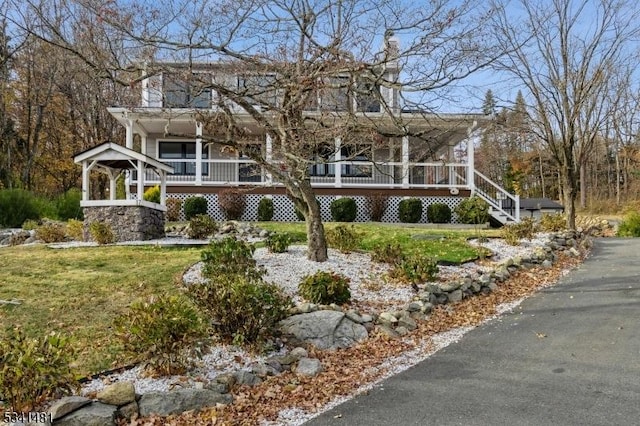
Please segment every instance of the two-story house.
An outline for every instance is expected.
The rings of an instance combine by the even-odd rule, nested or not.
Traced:
[[[327,89],[314,94],[304,108],[304,113],[311,118],[329,112],[339,118],[343,113],[373,129],[357,143],[344,144],[344,138],[336,137],[321,149],[316,146],[307,170],[320,203],[324,220],[330,220],[329,205],[336,197],[348,196],[355,199],[359,207],[357,221],[369,220],[365,207],[367,194],[384,194],[390,198],[384,221],[398,221],[397,206],[404,197],[420,197],[425,207],[434,202],[444,202],[453,209],[462,199],[477,193],[490,203],[495,216],[504,221],[518,221],[518,198],[487,179],[474,169],[474,144],[471,138],[475,130],[491,118],[480,114],[436,114],[402,108],[398,87],[356,82],[348,75],[333,75]],[[220,111],[222,95],[212,88],[224,80],[225,87],[234,93],[251,92],[255,110],[261,112],[282,101],[275,83],[279,75],[231,68],[220,63],[165,64],[161,71],[146,75],[142,82],[140,105],[136,107],[112,107],[108,110],[126,130],[125,147],[138,149],[141,154],[173,169],[165,176],[154,169],[146,169],[143,182],[137,172],[128,173],[128,188],[148,187],[163,182],[166,186],[166,197],[183,200],[198,193],[208,199],[209,214],[216,219],[224,219],[216,201],[217,193],[224,188],[235,187],[246,190],[247,206],[243,219],[256,221],[258,200],[266,196],[273,198],[275,209],[274,220],[287,221],[296,220],[293,203],[286,197],[284,186],[240,149],[228,150],[207,133],[206,119],[212,114]],[[247,109],[233,103],[225,103],[226,107],[245,128],[268,161],[278,162],[278,154],[270,138]],[[399,78],[400,68],[391,60],[382,71],[385,82]],[[397,125],[398,121],[411,130],[406,136],[394,136],[384,131],[385,126]],[[515,208],[504,212],[505,199]],[[421,222],[427,221],[425,212]]]

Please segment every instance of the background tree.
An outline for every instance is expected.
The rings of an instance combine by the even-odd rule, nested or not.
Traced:
[[[589,152],[589,147],[602,124],[601,120],[591,119],[594,106],[605,101],[608,91],[607,85],[612,72],[620,63],[625,63],[632,51],[632,43],[638,32],[638,10],[634,3],[616,0],[572,0],[532,1],[519,1],[520,8],[516,11],[512,3],[509,15],[503,8],[496,16],[494,27],[502,41],[504,50],[507,54],[495,62],[495,70],[513,75],[523,86],[530,101],[532,130],[548,149],[558,166],[563,199],[569,228],[575,228],[576,203],[579,187],[581,153]]]

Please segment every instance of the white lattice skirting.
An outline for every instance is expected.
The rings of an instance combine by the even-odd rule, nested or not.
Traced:
[[[293,202],[285,195],[271,195],[274,206],[273,221],[297,221]],[[428,197],[414,197],[421,199],[423,206],[423,213],[419,223],[427,223],[427,207],[434,203],[443,203],[449,206],[452,211],[452,223],[459,223],[457,216],[453,211],[464,198],[453,196],[432,196]],[[258,221],[258,204],[265,195],[259,194],[247,194],[245,211],[241,219],[245,221]],[[400,201],[407,197],[389,196],[388,204],[382,222],[399,223],[398,208]],[[217,194],[200,195],[207,199],[208,205],[208,214],[217,221],[225,220],[225,216],[217,204]],[[356,201],[357,209],[356,222],[368,222],[369,218],[366,207],[366,196],[349,196]],[[322,221],[331,221],[330,207],[331,201],[341,197],[330,195],[316,197],[321,204]],[[183,201],[195,194],[173,193],[167,196]],[[185,220],[183,211],[180,220]]]

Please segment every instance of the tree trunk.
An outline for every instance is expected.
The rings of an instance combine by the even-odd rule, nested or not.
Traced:
[[[289,194],[295,205],[305,218],[307,231],[307,243],[308,247],[307,254],[307,259],[318,262],[325,262],[328,258],[327,249],[327,245],[324,228],[321,217],[321,211],[314,192],[309,181],[296,182],[297,185],[287,186]]]
[[[572,171],[571,167],[565,165],[561,170],[561,183],[565,212],[567,219],[567,227],[572,230],[575,230],[576,226],[576,212],[575,203],[577,196],[578,188],[576,176],[576,173]]]
[[[584,210],[586,207],[586,189],[587,185],[586,184],[586,168],[584,164],[581,164],[579,167],[580,183],[579,181],[580,193],[580,208]]]

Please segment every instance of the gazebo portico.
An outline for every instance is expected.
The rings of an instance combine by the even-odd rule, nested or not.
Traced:
[[[174,169],[170,166],[138,152],[114,143],[106,142],[74,156],[74,162],[82,165],[82,195],[81,206],[84,212],[86,229],[94,222],[102,222],[109,225],[117,241],[146,240],[164,236],[164,214],[166,210],[166,180],[167,174],[173,173]],[[123,170],[134,170],[137,176],[137,182],[135,198],[127,196],[126,199],[116,199],[116,184],[118,177]],[[103,173],[108,176],[110,184],[109,199],[103,200],[91,200],[90,175],[93,170]],[[157,176],[154,182],[160,181],[160,204],[144,200],[145,178],[148,170]]]

